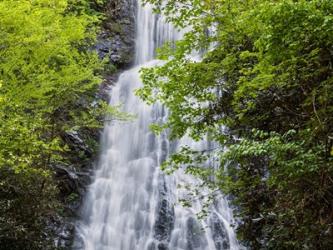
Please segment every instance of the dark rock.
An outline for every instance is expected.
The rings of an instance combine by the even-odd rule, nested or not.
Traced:
[[[206,240],[204,236],[204,232],[201,226],[197,221],[195,218],[191,217],[189,218],[188,219],[186,224],[187,228],[187,250],[197,250],[204,249],[204,248],[207,244]]]
[[[83,152],[84,153],[86,157],[92,157],[93,155],[93,150],[89,148],[89,147],[82,139],[78,131],[67,131],[69,132],[65,132],[62,136],[63,139],[71,149],[72,150],[78,153],[81,152]]]
[[[108,57],[111,64],[115,65],[119,68],[129,67],[132,63],[135,50],[135,7],[132,0],[115,0],[109,2],[106,7],[106,18],[103,24],[103,30],[98,37],[98,41],[95,47],[100,57],[103,58]]]
[[[66,195],[74,192],[78,190],[79,184],[79,178],[75,170],[73,169],[69,166],[61,165],[58,164],[54,166],[55,175],[56,179],[63,185],[59,185],[61,193]]]
[[[64,223],[64,224],[60,229],[59,234],[58,232],[59,237],[56,243],[57,247],[62,248],[69,249],[73,241],[74,233],[73,235],[75,227],[73,223]]]
[[[168,198],[169,197],[167,188],[164,176],[160,176],[159,183],[160,181],[159,188],[159,202],[157,208],[157,214],[155,223],[154,228],[154,238],[159,241],[162,242],[168,242],[170,239],[172,230],[174,226],[174,208],[170,202]],[[161,244],[161,248],[162,250],[162,246]]]
[[[64,217],[68,217],[67,219],[63,218],[65,221],[75,217],[78,210],[81,206],[83,201],[83,198],[86,192],[86,188],[91,182],[91,174],[88,172],[78,172],[73,166],[59,165],[60,164],[53,166],[55,174],[55,178],[58,183],[58,187],[60,191],[60,200],[62,201],[64,210],[63,215]]]
[[[169,153],[169,146],[168,141],[167,139],[163,139],[162,143],[161,144],[161,149],[160,164],[161,164],[166,160]]]
[[[230,249],[229,237],[228,236],[227,232],[223,223],[215,213],[212,213],[209,220],[212,233],[215,244],[216,249],[219,250],[225,250]]]
[[[158,250],[168,250],[169,248],[168,249],[168,244],[166,243],[160,242],[157,247]]]
[[[149,243],[149,244],[147,248],[147,250],[169,250],[168,243],[166,242],[161,242],[155,243],[157,242],[153,242]]]
[[[147,250],[156,250],[156,246],[155,242],[151,242],[151,244],[150,242],[147,248]]]
[[[148,139],[148,150],[149,152],[153,152],[156,148],[156,138],[155,134],[151,132],[150,134],[149,132]]]
[[[118,78],[118,74],[112,74],[114,75],[106,76],[105,77],[105,81],[100,85],[99,90],[96,96],[97,101],[98,100],[102,100],[108,103],[110,102],[110,96],[111,88],[116,82]]]
[[[73,244],[70,249],[73,250],[81,250],[85,248],[84,246],[84,242],[82,238],[77,236],[77,235],[74,237]]]

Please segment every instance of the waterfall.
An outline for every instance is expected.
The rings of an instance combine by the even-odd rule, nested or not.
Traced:
[[[134,95],[134,91],[141,86],[139,75],[139,69],[143,66],[153,66],[160,62],[153,60],[155,49],[165,42],[179,39],[182,35],[170,25],[164,22],[163,17],[153,14],[152,7],[147,4],[144,8],[138,0],[137,21],[137,37],[135,67],[121,74],[118,81],[111,94],[111,105],[122,104],[123,111],[137,115],[135,120],[128,122],[117,122],[106,124],[103,132],[101,144],[102,151],[92,184],[89,186],[82,213],[82,218],[77,227],[76,240],[74,244],[74,249],[96,250],[205,250],[240,249],[233,230],[230,225],[233,221],[232,212],[222,195],[210,208],[210,215],[202,221],[197,219],[196,214],[200,209],[201,205],[199,201],[193,203],[193,207],[185,208],[177,202],[184,194],[184,190],[176,187],[183,183],[190,183],[195,184],[196,180],[191,177],[180,172],[172,176],[165,176],[158,167],[171,152],[175,151],[182,145],[188,145],[198,148],[209,148],[209,142],[201,142],[193,143],[190,139],[185,138],[178,142],[170,142],[166,133],[156,137],[149,129],[149,124],[162,121],[167,119],[167,110],[161,105],[148,106]]]

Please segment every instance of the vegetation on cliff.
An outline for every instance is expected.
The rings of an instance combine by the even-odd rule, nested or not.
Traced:
[[[57,199],[59,191],[54,176],[54,167],[69,161],[68,156],[69,148],[65,139],[65,132],[100,127],[102,123],[101,119],[107,111],[107,104],[100,100],[96,100],[96,94],[102,79],[103,64],[91,48],[95,39],[101,14],[98,9],[105,1],[95,1],[92,5],[90,1],[52,0],[5,0],[0,2],[0,159],[0,249],[48,249],[47,242],[53,240],[46,223],[62,208]]]
[[[185,165],[188,173],[201,177],[210,187],[221,189],[234,197],[233,201],[239,208],[238,212],[241,222],[237,230],[239,238],[251,249],[330,249],[333,245],[333,206],[333,67],[333,2],[329,0],[279,0],[275,1],[263,0],[209,0],[205,1],[179,0],[146,0],[145,2],[155,4],[157,12],[162,12],[178,27],[193,27],[182,40],[170,46],[165,46],[160,52],[160,58],[167,61],[164,65],[142,70],[144,87],[137,92],[147,103],[162,102],[171,111],[167,123],[154,125],[155,132],[170,128],[173,138],[180,138],[186,133],[196,140],[208,136],[221,146],[211,151],[199,152],[186,148],[171,157],[163,166],[169,173]],[[220,169],[203,169],[198,166],[209,157],[219,157],[221,164]],[[194,50],[201,53],[201,59],[196,61],[190,58]]]

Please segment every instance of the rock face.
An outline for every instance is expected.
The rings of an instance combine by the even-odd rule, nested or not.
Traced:
[[[187,240],[187,245],[186,250],[197,250],[204,249],[207,244],[207,242],[204,236],[204,230],[195,218],[191,217],[189,218],[188,219],[186,224],[187,228],[187,236],[186,234]]]
[[[58,238],[56,242],[56,246],[60,249],[71,249],[71,244],[72,244],[75,226],[73,222],[69,222],[67,221],[60,223],[60,224],[57,231]]]
[[[109,2],[106,6],[106,19],[103,24],[103,30],[99,36],[98,41],[96,48],[101,58],[109,57],[110,63],[114,65],[118,68],[123,68],[127,67],[132,64],[135,50],[135,11],[136,7],[133,0],[114,0]]]
[[[63,136],[63,141],[68,145],[70,150],[68,159],[69,163],[58,164],[53,166],[56,180],[60,191],[59,198],[63,205],[62,209],[63,211],[50,223],[56,235],[55,244],[60,249],[71,249],[74,233],[75,225],[74,225],[76,214],[82,203],[86,188],[89,185],[92,174],[93,167],[93,163],[96,153],[96,148],[89,144],[87,140],[98,142],[98,131],[90,131],[86,130],[84,131],[74,131],[66,132]]]
[[[65,132],[63,136],[62,135],[64,141],[70,146],[72,150],[78,152],[76,153],[82,152],[84,153],[86,157],[92,157],[93,151],[83,140],[80,136],[79,132],[77,131],[67,131],[69,132]]]
[[[156,249],[162,250],[167,250],[167,244],[170,239],[172,230],[174,226],[174,209],[168,198],[169,197],[167,188],[165,180],[163,176],[160,176],[159,193],[159,202],[157,208],[157,212],[158,210],[157,216],[154,227],[154,237],[158,242]],[[155,249],[153,246],[152,249]]]
[[[213,213],[210,217],[210,224],[216,249],[219,250],[225,250],[230,249],[230,245],[228,236],[227,232],[223,223],[220,219],[217,214]]]

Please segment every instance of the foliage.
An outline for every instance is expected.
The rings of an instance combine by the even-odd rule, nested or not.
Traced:
[[[66,154],[68,148],[62,138],[65,131],[100,127],[102,123],[101,119],[107,111],[107,105],[100,101],[96,102],[95,95],[101,82],[99,74],[104,66],[96,54],[90,48],[95,38],[100,14],[87,9],[83,11],[74,11],[87,5],[89,1],[45,0],[5,0],[0,2],[0,129],[0,249],[47,249],[46,241],[51,239],[45,232],[46,218],[54,214],[57,207],[56,196],[58,192],[51,167],[58,162],[66,161]],[[119,112],[112,108],[111,113],[117,115]],[[101,0],[95,2],[101,4]]]
[[[221,146],[213,152],[197,152],[188,148],[171,157],[163,166],[169,172],[181,167],[192,167],[202,165],[202,157],[207,158],[218,155],[222,164],[218,170],[189,172],[203,179],[209,185],[213,185],[234,196],[242,222],[238,229],[238,235],[250,249],[328,249],[333,245],[332,238],[333,161],[332,157],[333,111],[333,49],[333,18],[333,2],[329,0],[279,0],[275,1],[261,0],[216,0],[212,1],[178,0],[159,1],[149,0],[144,2],[155,4],[156,11],[164,13],[174,25],[181,28],[190,26],[191,30],[174,46],[165,46],[160,51],[160,58],[166,60],[164,65],[141,70],[144,86],[136,93],[149,104],[160,100],[170,111],[170,117],[166,124],[152,125],[155,132],[170,128],[172,137],[179,138],[188,133],[196,141],[208,136]],[[200,60],[191,59],[193,52],[202,55]],[[214,175],[214,182],[206,176]],[[228,166],[226,173],[223,166]]]

